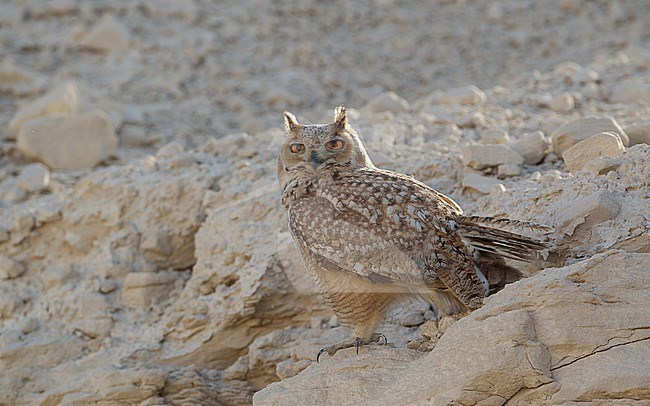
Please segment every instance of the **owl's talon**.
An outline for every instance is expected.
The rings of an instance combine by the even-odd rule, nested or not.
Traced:
[[[371,338],[367,339],[363,339],[359,337],[350,338],[340,342],[323,348],[318,352],[317,357],[317,363],[321,362],[320,361],[320,357],[323,353],[327,352],[331,356],[335,355],[337,351],[342,349],[354,347],[357,355],[358,355],[359,351],[359,347],[363,345],[368,345],[374,343],[381,344],[381,340],[383,337],[384,343],[381,345],[387,345],[387,337],[382,333],[374,333]]]

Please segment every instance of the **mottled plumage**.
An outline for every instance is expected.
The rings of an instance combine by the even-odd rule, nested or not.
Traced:
[[[324,125],[300,125],[292,114],[285,113],[286,138],[283,144],[278,164],[279,179],[282,186],[282,200],[290,230],[308,271],[313,277],[325,299],[339,317],[342,324],[353,329],[354,338],[323,349],[331,354],[342,348],[378,340],[373,330],[390,305],[409,296],[421,297],[429,301],[444,314],[453,314],[478,308],[488,294],[521,277],[519,271],[505,264],[504,257],[529,261],[545,248],[543,243],[497,228],[508,220],[462,216],[462,210],[453,200],[409,176],[377,168],[373,165],[356,133],[348,124],[346,109],[341,106],[335,110],[335,122]],[[524,223],[508,222],[517,226],[542,227]]]

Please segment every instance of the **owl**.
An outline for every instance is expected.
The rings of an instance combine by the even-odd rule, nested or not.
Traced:
[[[474,310],[482,306],[485,297],[523,276],[519,271],[506,263],[505,258],[527,261],[535,260],[546,248],[546,243],[503,229],[503,225],[545,230],[542,226],[503,219],[463,216],[461,208],[452,199],[409,176],[378,168],[373,164],[356,132],[349,124],[345,106],[335,108],[334,120],[331,124],[301,125],[292,113],[284,112],[285,135],[278,162],[278,176],[282,191],[282,201],[290,231],[306,268],[327,303],[337,315],[342,325],[353,331],[351,338],[324,348],[318,353],[317,361],[324,352],[332,355],[342,348],[357,347],[386,339],[374,330],[389,307],[409,298],[421,298],[434,305],[441,314],[454,315]]]

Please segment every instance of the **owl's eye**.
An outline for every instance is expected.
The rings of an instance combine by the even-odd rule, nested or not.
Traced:
[[[326,147],[327,149],[332,150],[341,150],[344,146],[345,145],[343,140],[337,139],[335,139],[328,142],[327,141]]]
[[[301,143],[292,143],[289,148],[292,153],[297,153],[301,152],[305,149],[305,145]]]

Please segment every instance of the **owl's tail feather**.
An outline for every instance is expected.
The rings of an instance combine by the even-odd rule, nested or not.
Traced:
[[[456,224],[456,229],[463,238],[474,248],[484,255],[484,261],[494,261],[494,257],[502,257],[520,261],[531,262],[548,257],[549,246],[545,236],[554,230],[550,227],[538,224],[498,218],[471,216],[472,217],[458,216],[451,220]],[[522,235],[516,232],[535,232],[545,240],[536,239]],[[514,231],[508,231],[503,228],[508,228]],[[477,259],[481,261],[481,256]]]

